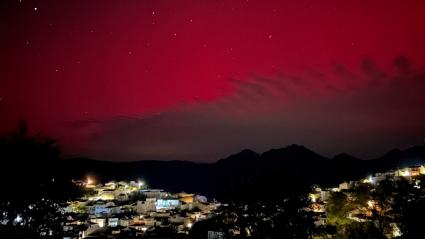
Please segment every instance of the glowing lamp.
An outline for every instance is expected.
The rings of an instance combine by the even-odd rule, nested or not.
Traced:
[[[312,203],[316,202],[316,195],[314,194],[309,194],[309,195],[311,202],[314,202]]]
[[[142,187],[144,184],[144,182],[142,181],[138,181],[138,187]]]
[[[91,178],[87,178],[87,184],[89,185],[93,184],[93,180]]]

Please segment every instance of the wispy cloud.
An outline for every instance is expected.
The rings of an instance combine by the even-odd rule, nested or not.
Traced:
[[[295,143],[304,144],[322,153],[329,154],[341,151],[349,152],[361,157],[368,157],[379,154],[390,147],[401,147],[420,142],[425,132],[425,71],[414,67],[406,57],[398,57],[390,71],[381,70],[371,59],[365,59],[360,63],[360,72],[354,72],[341,65],[335,65],[333,74],[326,74],[315,71],[308,71],[301,75],[293,76],[282,73],[269,77],[254,75],[247,79],[234,79],[229,81],[233,89],[232,93],[211,102],[198,101],[196,104],[186,105],[149,117],[119,117],[112,119],[78,121],[69,123],[69,130],[80,130],[86,138],[87,149],[84,153],[97,158],[113,160],[168,159],[180,159],[202,161],[212,161],[247,147],[260,151]]]

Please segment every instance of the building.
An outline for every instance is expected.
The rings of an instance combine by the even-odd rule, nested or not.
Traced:
[[[158,199],[156,202],[156,209],[159,210],[163,209],[167,210],[170,209],[174,209],[180,205],[180,201],[177,199]]]
[[[165,192],[161,189],[146,189],[142,190],[139,190],[139,192],[140,192],[148,198],[153,198],[157,199],[164,198],[168,196],[168,193]]]
[[[138,213],[145,214],[147,213],[156,211],[157,207],[156,206],[156,199],[154,198],[148,198],[144,201],[137,201],[136,208],[136,212]]]

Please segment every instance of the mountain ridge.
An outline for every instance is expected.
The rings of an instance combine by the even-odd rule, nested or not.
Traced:
[[[213,163],[200,163],[174,160],[164,161],[147,160],[128,162],[120,162],[102,161],[83,158],[63,160],[60,167],[69,178],[84,178],[91,174],[102,181],[113,180],[129,180],[142,179],[147,181],[149,185],[173,191],[192,191],[226,200],[241,200],[247,198],[263,197],[274,198],[308,188],[308,185],[316,184],[329,185],[342,181],[359,179],[372,173],[417,164],[425,164],[425,146],[417,146],[408,148],[404,150],[397,149],[389,151],[381,157],[369,160],[359,159],[347,154],[338,154],[331,158],[325,157],[301,145],[291,145],[283,148],[269,150],[260,154],[250,149],[245,149]],[[262,191],[268,192],[267,195],[258,194]],[[282,189],[276,191],[275,185]]]

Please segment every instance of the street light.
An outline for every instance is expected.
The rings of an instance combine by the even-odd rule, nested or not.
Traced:
[[[144,186],[144,182],[142,181],[138,181],[138,186],[139,188],[143,186]]]
[[[89,185],[93,184],[93,180],[91,178],[87,177],[87,184]]]

